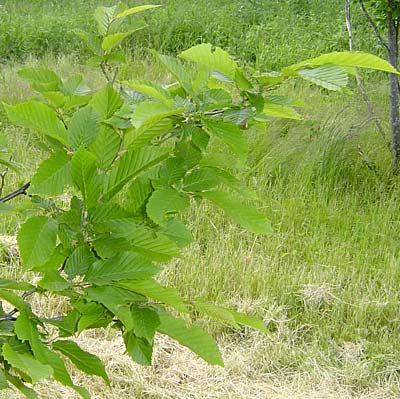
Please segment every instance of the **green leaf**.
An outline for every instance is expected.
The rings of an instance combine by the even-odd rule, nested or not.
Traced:
[[[140,5],[142,6],[138,6],[122,11],[124,12],[118,13],[115,17],[115,19],[121,18],[134,14],[151,9],[161,7],[161,5]]]
[[[136,304],[132,306],[132,316],[134,324],[133,331],[136,337],[141,337],[146,339],[149,343],[153,343],[153,341],[156,330],[160,323],[159,315],[154,311],[148,308],[140,307]]]
[[[289,69],[297,71],[306,67],[323,65],[328,64],[335,64],[340,66],[353,67],[358,67],[379,70],[397,74],[400,73],[395,69],[386,61],[374,55],[361,52],[333,52],[322,55],[316,58],[310,59],[294,65],[290,66]]]
[[[135,293],[119,287],[113,286],[99,286],[97,287],[90,287],[86,289],[88,298],[102,304],[113,313],[123,323],[127,330],[131,330],[133,327],[133,321],[130,309],[130,305],[135,302],[144,300],[144,297]]]
[[[109,379],[107,375],[103,365],[100,359],[96,356],[87,352],[82,350],[76,343],[68,340],[62,341],[59,340],[53,343],[53,348],[59,351],[69,358],[76,367],[80,370],[90,375],[96,375],[101,377],[108,385],[110,384]]]
[[[173,257],[180,257],[180,252],[176,244],[167,237],[144,227],[138,227],[130,231],[122,233],[121,235],[130,241],[132,246],[132,250],[152,260],[160,262],[164,262],[169,260]]]
[[[248,315],[231,310],[236,322],[242,325],[254,328],[264,333],[268,333],[268,331],[263,320],[259,319],[260,318],[250,316]]]
[[[56,140],[65,145],[67,145],[67,131],[62,121],[57,116],[54,110],[53,110],[45,104],[34,101],[30,101],[13,106],[3,103],[5,110],[10,121],[22,127],[33,129],[51,138]]]
[[[45,272],[45,276],[38,282],[38,286],[39,286],[45,290],[55,292],[63,291],[71,287],[71,283],[70,283],[60,276],[59,272],[55,270],[50,270]]]
[[[157,180],[157,184],[160,183],[159,185],[170,186],[179,181],[183,178],[187,171],[187,166],[184,159],[180,157],[169,157],[164,163],[161,168],[159,172],[159,179]]]
[[[234,176],[225,170],[215,167],[211,167],[217,175],[220,182],[236,192],[245,199],[257,200],[258,198],[257,194],[253,191],[248,188],[245,183]]]
[[[0,288],[3,288],[15,290],[21,290],[28,291],[34,288],[35,287],[31,284],[26,282],[21,281],[17,281],[8,279],[0,278]]]
[[[209,191],[199,193],[200,196],[212,202],[224,210],[227,216],[233,219],[237,223],[246,229],[257,234],[267,234],[271,232],[271,227],[265,216],[254,207],[244,204],[228,193],[220,191]]]
[[[252,86],[231,56],[225,51],[218,47],[213,48],[211,44],[200,44],[189,49],[181,53],[179,57],[195,62],[213,69],[221,73],[235,81],[241,89],[248,90],[252,88]]]
[[[239,328],[238,324],[242,324],[246,326],[252,327],[261,331],[265,333],[269,333],[264,323],[261,319],[243,314],[230,309],[210,304],[198,299],[194,303],[195,308],[200,312],[213,318],[231,325],[236,328]]]
[[[165,227],[162,231],[164,235],[168,237],[178,245],[178,247],[184,247],[193,241],[193,236],[187,228],[181,221],[174,219],[170,219]]]
[[[272,117],[284,118],[291,119],[300,120],[303,118],[290,106],[288,106],[275,103],[269,101],[265,101],[263,112],[266,115]]]
[[[155,83],[151,81],[144,80],[142,81],[126,81],[122,82],[135,90],[140,92],[146,95],[157,99],[167,104],[171,104],[172,97],[169,91],[162,86]]]
[[[87,106],[82,108],[75,112],[70,121],[68,131],[68,141],[72,148],[77,149],[82,145],[86,146],[86,147],[93,143],[97,136],[100,130],[99,116],[95,110],[91,106]]]
[[[26,398],[31,399],[37,399],[39,398],[36,392],[22,383],[22,382],[19,378],[14,376],[7,373],[6,376],[7,380],[13,384]]]
[[[145,339],[136,337],[131,331],[129,331],[123,335],[127,353],[130,355],[133,360],[139,364],[146,366],[150,366],[152,357],[153,346]]]
[[[110,231],[109,227],[109,223],[115,221],[119,221],[123,219],[129,218],[129,213],[123,208],[117,204],[111,202],[102,203],[98,204],[93,208],[90,209],[89,212],[90,221],[95,225],[94,227],[98,232],[98,226],[104,224],[105,224],[107,230],[104,232],[108,232]]]
[[[209,190],[213,188],[219,184],[219,180],[217,175],[213,168],[201,168],[199,169],[193,170],[190,174],[186,175],[183,182],[184,186],[183,185],[183,190],[189,192],[193,192]]]
[[[122,106],[123,102],[121,97],[111,86],[107,84],[103,89],[98,91],[92,98],[89,104],[93,107],[96,112],[100,115],[101,119],[105,120],[109,118]]]
[[[88,208],[96,203],[100,194],[100,185],[95,181],[96,171],[96,159],[94,155],[82,146],[81,145],[72,158],[71,163],[71,173],[73,181],[79,188],[83,196],[85,202]]]
[[[167,221],[166,218],[167,215],[178,213],[184,210],[188,207],[190,202],[188,197],[181,194],[177,191],[173,189],[169,188],[161,188],[154,191],[151,196],[147,203],[146,209],[149,217],[156,223],[160,225],[165,225]]]
[[[72,179],[70,171],[70,159],[65,151],[59,151],[54,153],[46,160],[40,164],[33,177],[29,191],[34,194],[55,196],[64,193],[66,185],[72,185]]]
[[[171,120],[164,117],[158,120],[149,121],[149,122],[144,124],[141,128],[137,129],[133,129],[127,132],[124,137],[124,145],[130,148],[138,148],[142,147],[150,142],[154,139],[164,134],[173,128],[173,124]]]
[[[78,322],[78,326],[77,330],[78,334],[84,330],[91,327],[91,326],[98,325],[98,322],[103,319],[106,320],[105,315],[106,309],[101,305],[97,303],[93,302],[88,302],[83,305],[74,305],[82,315]]]
[[[152,139],[160,135],[171,128],[173,124],[166,122],[160,123],[163,119],[169,116],[175,115],[183,111],[183,108],[172,108],[161,103],[157,102],[148,101],[139,104],[134,111],[132,115],[132,124],[135,128],[132,138],[129,135],[128,139],[124,140],[125,145],[132,147],[139,147],[145,145]]]
[[[0,390],[3,390],[9,388],[9,386],[7,382],[6,376],[3,370],[3,369],[0,368]]]
[[[71,378],[66,368],[62,359],[55,353],[49,350],[46,350],[45,353],[46,362],[53,368],[54,372],[54,379],[59,382],[65,386],[69,387],[76,391],[84,399],[90,399],[90,395],[88,391],[84,388],[76,385],[72,382]]]
[[[167,335],[190,349],[210,364],[223,366],[223,361],[217,345],[216,344],[213,338],[199,327],[193,324],[189,328],[186,324],[184,320],[175,318],[167,313],[159,314],[160,320],[160,324],[156,329],[162,334]]]
[[[194,306],[197,311],[204,315],[206,315],[221,322],[227,323],[235,328],[239,328],[239,326],[230,310],[228,309],[204,302],[200,300],[194,301]]]
[[[208,133],[201,129],[192,125],[186,124],[183,128],[185,132],[191,134],[194,145],[202,151],[206,150],[209,143],[210,137]]]
[[[18,75],[28,82],[32,84],[33,89],[37,91],[42,92],[53,91],[51,90],[57,91],[62,86],[62,82],[56,73],[48,69],[42,68],[24,68],[18,71]]]
[[[99,34],[103,36],[106,35],[110,25],[114,18],[117,7],[113,6],[114,7],[99,7],[95,10],[94,17],[98,25],[98,28]]]
[[[347,86],[348,80],[348,74],[345,69],[339,66],[332,64],[327,64],[311,69],[303,69],[298,71],[298,74],[304,79],[329,90],[338,91]]]
[[[191,85],[192,78],[189,73],[183,65],[176,58],[169,56],[160,54],[154,51],[153,50],[153,54],[167,69],[179,82],[185,91],[190,94],[193,92],[192,83]]]
[[[149,260],[138,254],[130,252],[121,252],[115,256],[106,260],[100,260],[92,264],[85,276],[85,280],[100,285],[106,285],[112,283],[110,282],[126,279],[135,279],[139,280],[143,279],[147,279],[153,276],[159,272],[159,268],[153,265]]]
[[[85,96],[91,92],[91,90],[86,84],[82,75],[80,74],[75,74],[71,76],[64,82],[63,88],[63,92],[64,92],[69,96]]]
[[[86,273],[90,266],[94,263],[96,259],[94,255],[87,244],[83,244],[74,249],[74,250],[68,258],[64,269],[70,278],[73,278],[78,275],[82,276]]]
[[[108,35],[104,37],[101,45],[103,50],[108,51],[120,44],[124,39],[135,31],[136,30],[130,30],[126,32],[120,32]],[[137,28],[141,30],[142,27]]]
[[[74,385],[66,368],[62,359],[55,353],[49,350],[40,340],[38,331],[34,322],[28,318],[26,314],[22,312],[15,323],[15,329],[16,333],[20,339],[29,341],[30,345],[35,356],[41,363],[48,364],[54,369],[54,379],[64,385],[73,389],[85,399],[90,399],[90,396],[87,390],[81,387]]]
[[[187,307],[178,293],[175,289],[171,288],[164,287],[159,284],[153,280],[129,280],[117,282],[118,286],[128,289],[161,302],[172,307],[179,312],[188,313]]]
[[[44,216],[33,216],[24,223],[18,232],[17,239],[22,260],[22,268],[23,272],[27,271],[40,266],[47,262],[51,258],[56,246],[57,230],[58,228],[55,220]]]
[[[133,150],[128,150],[113,166],[110,172],[105,191],[104,200],[108,200],[120,191],[122,187],[136,176],[156,165],[166,158],[169,152],[167,149],[153,146],[147,146],[138,151]]]
[[[202,120],[205,128],[209,133],[214,135],[219,138],[228,145],[233,152],[242,160],[245,160],[247,156],[247,143],[246,139],[241,130],[238,126],[232,123],[218,120],[214,120],[207,118],[203,118]]]
[[[7,343],[2,346],[2,354],[5,359],[14,367],[22,371],[31,377],[33,383],[37,382],[52,375],[54,370],[48,365],[43,364],[27,353],[21,354],[14,351],[10,345]]]
[[[116,132],[110,127],[103,124],[100,129],[100,131],[97,136],[93,143],[89,147],[89,151],[95,155],[97,159],[97,164],[99,168],[104,170],[109,167],[113,160],[117,157],[120,147],[121,142],[120,138]]]
[[[201,102],[201,107],[204,111],[227,107],[232,106],[232,99],[230,93],[223,89],[208,89],[203,91],[199,94],[199,98]]]
[[[75,29],[74,32],[87,46],[93,53],[97,55],[101,55],[102,51],[101,44],[99,38],[92,34],[93,33],[86,32],[82,30]]]
[[[129,251],[132,249],[130,244],[127,240],[122,237],[109,232],[110,233],[96,234],[96,238],[93,242],[93,246],[98,256],[102,258],[109,258],[116,255],[122,251]]]
[[[5,289],[0,289],[0,298],[6,301],[19,310],[22,311],[30,312],[30,308],[27,302],[24,301],[20,296],[15,294],[12,292]]]
[[[75,334],[77,330],[77,324],[81,316],[79,312],[75,310],[72,310],[63,318],[61,320],[57,319],[44,319],[44,322],[54,325],[60,330],[60,336],[63,337],[71,336]]]
[[[284,79],[284,77],[282,73],[274,71],[270,71],[272,72],[268,72],[253,76],[263,85],[268,86],[273,86],[281,83]]]
[[[128,210],[134,213],[138,212],[143,205],[144,205],[146,201],[149,197],[153,190],[150,180],[146,177],[137,177],[130,186],[128,190],[127,196],[128,200],[127,202]]]

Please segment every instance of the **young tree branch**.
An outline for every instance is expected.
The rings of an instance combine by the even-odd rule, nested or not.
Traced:
[[[377,38],[380,43],[386,50],[389,54],[389,47],[381,35],[377,26],[370,15],[364,4],[363,0],[359,0],[359,4],[361,9],[365,16],[369,24],[374,31],[375,34]],[[347,0],[346,0],[346,4],[347,2]]]
[[[368,109],[368,111],[371,117],[370,119],[374,121],[378,131],[385,143],[389,151],[391,151],[391,143],[387,137],[380,121],[368,96],[364,87],[361,78],[357,73],[356,77],[356,81],[361,95]],[[354,46],[353,41],[353,32],[352,28],[351,15],[350,0],[345,0],[345,8],[346,24],[348,32],[349,40],[349,50],[352,51]],[[363,4],[361,0],[360,1],[360,5]]]
[[[0,318],[0,322],[5,321],[15,320],[15,319],[14,315],[20,311],[16,308],[15,308]],[[24,292],[21,296],[21,298],[25,300],[26,298],[36,292],[36,288],[34,288],[32,289]]]
[[[0,188],[0,196],[2,195],[5,184],[5,182],[6,176],[9,170],[7,167],[3,172],[0,173],[0,181],[1,179]]]
[[[26,192],[29,187],[31,183],[29,182],[28,182],[21,187],[15,191],[1,198],[0,197],[0,202],[6,202],[20,195],[25,195],[28,193]]]

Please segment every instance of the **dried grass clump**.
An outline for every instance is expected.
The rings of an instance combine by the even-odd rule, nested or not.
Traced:
[[[94,399],[396,399],[384,390],[377,390],[355,397],[348,388],[332,380],[334,374],[324,376],[325,380],[319,385],[308,384],[309,376],[305,373],[285,378],[264,374],[262,365],[253,361],[263,345],[258,341],[250,340],[242,342],[240,346],[235,343],[221,345],[226,367],[222,368],[208,365],[187,349],[166,337],[158,336],[156,340],[153,367],[145,367],[135,364],[124,352],[124,345],[120,336],[111,337],[113,332],[104,330],[100,333],[88,331],[82,334],[77,340],[81,347],[99,356],[105,363],[111,382],[111,390],[99,378],[88,376],[73,370],[72,375],[75,382],[87,386]],[[78,397],[73,391],[53,382],[44,382],[37,387],[41,398],[62,399],[74,399]],[[15,394],[2,397],[11,399],[21,397]]]

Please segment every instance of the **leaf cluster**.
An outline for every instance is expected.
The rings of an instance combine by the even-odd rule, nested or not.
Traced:
[[[195,315],[205,315],[237,328],[244,325],[266,332],[265,324],[259,319],[204,302],[201,298],[182,298],[174,288],[162,286],[156,279],[162,263],[181,255],[181,249],[193,240],[183,217],[186,210],[202,201],[207,201],[222,209],[235,223],[256,234],[268,234],[271,228],[265,216],[254,205],[255,196],[235,175],[235,169],[244,167],[248,154],[246,129],[253,124],[265,122],[268,117],[301,118],[296,109],[303,102],[271,94],[272,90],[285,80],[299,77],[330,90],[342,90],[347,82],[347,75],[355,66],[394,71],[388,63],[368,54],[332,53],[288,67],[278,73],[246,73],[226,51],[208,44],[199,45],[180,53],[179,58],[153,53],[175,80],[170,84],[164,85],[144,80],[117,82],[118,65],[123,61],[118,46],[134,29],[123,32],[121,22],[127,16],[156,7],[150,5],[131,8],[101,7],[95,13],[100,39],[94,39],[84,32],[78,33],[93,52],[92,64],[99,64],[108,83],[97,91],[89,89],[80,74],[63,79],[52,71],[41,68],[25,68],[18,73],[42,96],[16,105],[3,104],[9,119],[17,125],[37,131],[47,139],[49,157],[41,162],[33,176],[29,190],[34,211],[20,228],[17,238],[24,272],[34,272],[40,277],[36,285],[13,280],[0,280],[0,299],[15,308],[10,312],[0,309],[0,387],[5,388],[12,384],[28,397],[37,397],[28,385],[50,376],[87,398],[89,392],[73,383],[64,365],[65,356],[80,370],[100,377],[109,384],[104,367],[97,357],[84,351],[74,342],[73,337],[85,330],[110,326],[120,331],[128,353],[137,363],[150,365],[155,333],[168,335],[190,349],[211,364],[222,365],[223,361],[213,338],[192,321]],[[27,299],[31,294],[43,295],[47,293],[63,296],[68,302],[62,315],[50,319],[32,311]],[[67,193],[69,206],[60,207],[56,196]]]

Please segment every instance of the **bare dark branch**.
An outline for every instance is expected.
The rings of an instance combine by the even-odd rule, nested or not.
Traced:
[[[368,22],[374,31],[375,34],[378,40],[383,47],[385,47],[386,51],[389,52],[389,47],[381,35],[377,26],[370,15],[364,4],[363,0],[359,0],[359,4],[361,9],[365,16]]]
[[[16,308],[15,308],[0,318],[0,322],[5,321],[9,321],[17,319],[13,316],[20,311]],[[26,299],[29,296],[36,292],[36,288],[34,288],[32,289],[24,292],[21,296],[22,299]]]
[[[3,172],[0,173],[0,181],[1,179],[0,188],[0,195],[1,197],[5,184],[5,179],[7,174],[9,170],[7,167]]]
[[[20,195],[25,195],[28,193],[26,192],[30,185],[30,182],[28,182],[21,187],[15,191],[1,198],[0,197],[0,202],[5,202],[9,201],[14,198]]]

